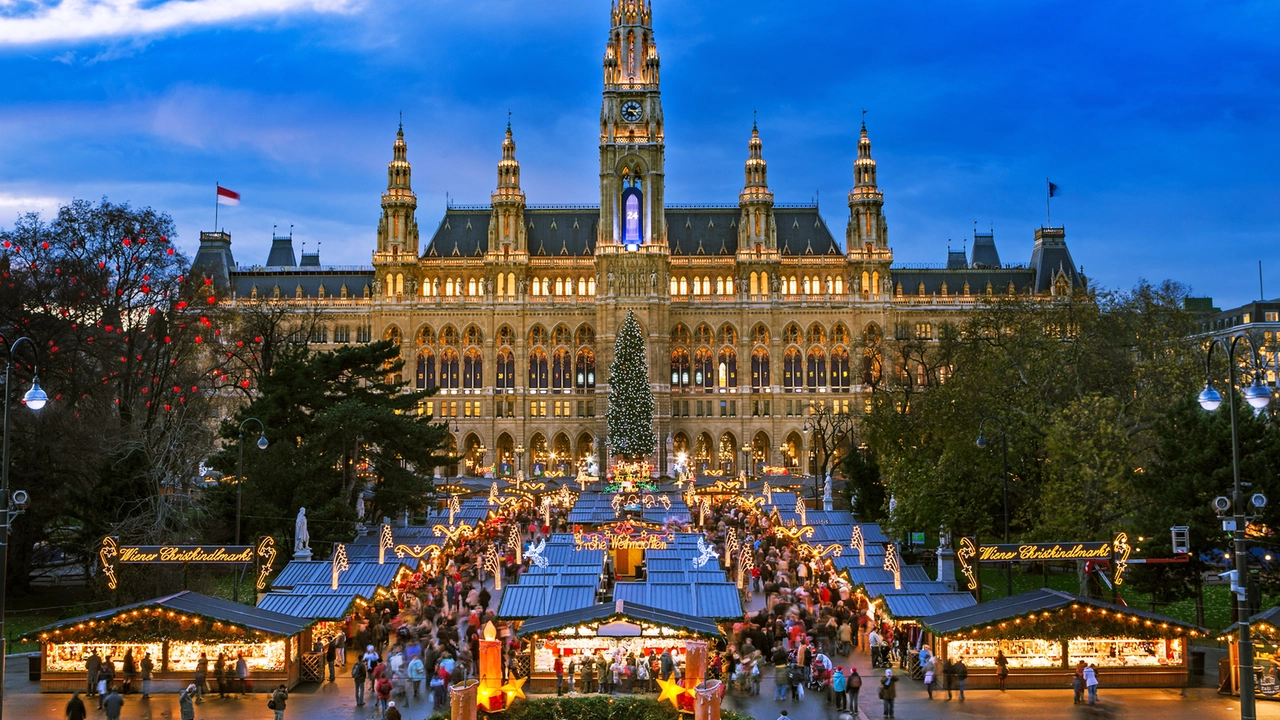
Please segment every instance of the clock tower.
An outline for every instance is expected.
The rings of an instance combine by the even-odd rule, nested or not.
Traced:
[[[666,244],[663,208],[664,188],[664,131],[659,82],[659,57],[653,36],[650,4],[644,0],[617,0],[612,7],[611,28],[603,62],[604,85],[600,127],[600,245],[620,244],[632,251],[645,244]]]

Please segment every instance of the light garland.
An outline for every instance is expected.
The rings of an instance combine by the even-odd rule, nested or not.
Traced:
[[[1127,534],[1123,532],[1119,532],[1115,537],[1113,541],[1113,551],[1116,561],[1113,582],[1115,586],[1120,586],[1124,581],[1123,575],[1127,567],[1128,561],[1131,551]]]
[[[967,537],[962,537],[956,554],[961,566],[962,572],[965,576],[967,581],[967,588],[971,591],[978,589],[978,580],[972,560],[977,554],[977,549],[973,538]]]
[[[502,580],[501,565],[498,554],[493,546],[487,549],[482,558],[481,565],[482,569],[492,573],[494,578],[494,590],[499,592],[502,588]],[[482,573],[481,582],[483,582],[483,571]]]
[[[380,529],[378,549],[378,564],[385,564],[385,556],[386,550],[391,549],[394,544],[394,540],[391,526],[388,524],[383,524]]]
[[[749,547],[742,547],[740,554],[737,573],[737,586],[739,590],[744,589],[744,581],[750,570],[754,568],[754,554]]]
[[[734,553],[737,553],[740,546],[736,528],[731,527],[727,530],[725,544],[725,555],[724,557],[726,568],[732,567]]]
[[[901,564],[895,543],[885,543],[885,556],[883,569],[893,574],[895,590],[901,590],[902,586],[901,579]]]
[[[795,511],[800,517],[800,525],[807,525],[807,510],[802,497],[797,494]]]
[[[718,557],[718,553],[710,546],[706,542],[704,537],[700,535],[697,539],[697,545],[699,553],[697,557],[692,558],[692,564],[695,569],[700,569],[710,560]]]
[[[260,561],[255,588],[260,591],[265,590],[267,586],[267,579],[273,568],[274,560],[277,554],[273,536],[262,536],[255,549],[255,554]]]
[[[516,564],[522,564],[522,558],[523,544],[520,531],[518,524],[513,522],[508,526],[507,539],[507,547],[514,551]]]
[[[349,569],[349,565],[347,553],[344,544],[339,543],[335,544],[333,557],[331,563],[331,589],[336,591],[339,587],[339,577],[341,573]]]
[[[762,491],[762,495],[764,498],[766,503],[771,505],[773,503],[772,496],[772,489],[769,482],[765,481],[763,485]]]
[[[850,547],[859,551],[860,565],[866,566],[865,539],[860,526],[855,524],[852,529]]]

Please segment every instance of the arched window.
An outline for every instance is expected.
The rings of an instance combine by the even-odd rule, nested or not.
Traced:
[[[834,392],[849,392],[851,381],[849,366],[849,356],[847,350],[843,347],[838,347],[832,352],[831,363],[831,384]]]
[[[463,360],[463,388],[469,390],[473,390],[480,391],[483,387],[483,361],[480,351],[474,348],[470,348],[466,353]]]
[[[583,296],[587,295],[587,282],[586,278],[579,278],[578,283],[578,295]]]
[[[715,380],[715,371],[713,355],[710,349],[705,347],[698,350],[694,359],[694,386],[706,392],[713,392]]]
[[[825,333],[821,324],[815,322],[809,328],[806,339],[808,344],[823,344],[825,341]]]
[[[727,392],[737,388],[736,376],[736,351],[732,348],[723,348],[719,353],[717,367],[717,386],[720,392]]]
[[[555,350],[552,360],[551,373],[551,388],[557,392],[569,390],[572,386],[571,356],[569,350],[563,347]]]
[[[687,295],[689,292],[687,280],[685,277],[681,277],[679,281],[679,295]]]
[[[431,389],[436,387],[436,376],[435,357],[433,352],[428,349],[423,349],[418,354],[416,372],[415,376],[416,380],[415,384],[417,389]]]
[[[802,338],[802,334],[798,325],[794,323],[790,323],[784,330],[784,342],[791,344],[797,344],[801,342]]]
[[[394,297],[394,274],[387,274],[386,279],[386,293],[387,297]]]
[[[439,379],[441,388],[448,390],[456,390],[459,386],[459,357],[457,352],[450,348],[442,352],[440,363],[440,370]]]
[[[595,359],[593,351],[584,348],[577,353],[575,365],[575,387],[580,390],[594,390],[595,386]]]
[[[712,344],[714,337],[711,327],[704,323],[699,325],[695,331],[694,338],[695,342],[699,344]]]
[[[803,294],[808,295],[812,293],[811,284],[809,276],[804,276],[803,281]]]
[[[809,351],[807,358],[807,371],[806,373],[807,385],[809,392],[818,392],[820,388],[826,388],[826,360],[824,351],[820,348],[814,348]]]
[[[878,272],[873,270],[871,280],[871,292],[873,296],[878,296],[880,293],[880,276]]]
[[[692,295],[702,295],[701,283],[701,279],[695,276],[693,279],[692,288]]]
[[[672,277],[669,284],[670,286],[670,295],[674,296],[678,294],[678,287],[679,287],[677,278]]]
[[[749,279],[749,291],[751,296],[755,296],[759,294],[759,280],[757,272],[751,272]]]
[[[864,298],[870,295],[870,276],[868,272],[864,271],[861,276],[861,293]]]
[[[848,331],[842,323],[836,323],[832,329],[831,339],[833,343],[844,344],[849,342],[849,336]]]
[[[752,339],[754,344],[768,344],[770,336],[768,328],[762,323],[755,326],[752,332]]]
[[[509,349],[504,349],[498,353],[496,361],[495,376],[495,387],[500,390],[505,390],[514,389],[516,379],[514,375],[514,355]]]
[[[483,342],[483,332],[478,326],[472,325],[467,328],[465,335],[467,346],[480,346]]]
[[[725,283],[723,277],[716,277],[716,294],[722,295],[726,294],[725,291]]]
[[[718,341],[724,345],[736,345],[738,341],[738,335],[736,329],[730,324],[726,323],[720,328]]]
[[[543,345],[547,344],[547,332],[541,325],[535,325],[529,332],[529,344],[533,346]]]
[[[873,323],[865,327],[863,339],[864,351],[862,375],[862,384],[873,386],[879,383],[882,371],[882,364],[881,345],[882,335],[877,325]]]
[[[507,278],[508,295],[515,296],[517,293],[517,287],[516,278],[514,273],[508,273]]]
[[[688,351],[682,348],[672,351],[671,356],[671,385],[673,390],[688,390],[690,383],[690,359]]]
[[[784,357],[783,380],[783,392],[798,392],[802,390],[803,378],[803,358],[798,348],[788,348]]]
[[[592,327],[584,324],[577,329],[574,334],[574,344],[580,346],[594,345],[595,341],[595,334]]]
[[[564,294],[564,283],[563,278],[556,278],[555,283],[555,295],[559,296]]]
[[[752,375],[751,380],[752,392],[768,392],[770,387],[770,363],[768,350],[762,347],[758,347],[753,351],[752,360]]]
[[[529,381],[528,386],[531,391],[539,391],[546,392],[548,385],[548,360],[546,352],[539,348],[531,352],[528,363],[529,367]]]
[[[468,281],[468,289],[467,294],[471,296],[477,295],[477,282],[475,278],[470,278]]]
[[[555,327],[552,333],[552,345],[561,346],[569,344],[570,338],[570,333],[567,327],[563,324]]]
[[[497,273],[497,294],[500,298],[506,295],[506,276],[502,273]]]
[[[514,334],[510,326],[504,325],[499,328],[497,336],[497,346],[509,346],[513,344],[514,340]]]
[[[455,328],[451,326],[447,326],[441,330],[439,338],[440,344],[449,347],[453,347],[458,345],[458,334]]]
[[[671,344],[689,344],[691,336],[687,327],[681,324],[672,329],[671,336]]]
[[[844,294],[844,280],[842,276],[838,275],[834,277],[833,287],[835,295],[840,295]]]

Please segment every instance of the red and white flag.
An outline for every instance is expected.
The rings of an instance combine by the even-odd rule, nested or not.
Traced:
[[[236,192],[223,187],[219,185],[216,190],[216,200],[217,204],[224,205],[235,206],[240,204],[240,194]]]

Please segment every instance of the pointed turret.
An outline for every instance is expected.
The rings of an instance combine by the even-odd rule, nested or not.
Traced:
[[[388,167],[388,187],[382,198],[383,215],[379,223],[377,251],[395,255],[406,254],[416,258],[419,236],[415,215],[416,207],[416,197],[411,186],[411,168],[407,158],[407,147],[404,136],[403,127],[401,123],[393,147],[393,158]]]
[[[762,144],[757,126],[754,122],[749,143],[749,155],[744,168],[744,186],[739,199],[742,213],[739,225],[739,251],[770,250],[776,249],[776,231],[773,215],[774,196],[767,183],[767,165],[762,155]]]
[[[520,167],[515,155],[516,149],[509,119],[502,147],[502,156],[497,168],[497,187],[491,195],[492,216],[489,225],[489,246],[490,251],[521,252],[525,250],[526,227],[524,223],[525,195],[520,187]]]
[[[848,195],[850,215],[846,236],[846,249],[850,252],[858,250],[887,249],[887,225],[883,216],[883,193],[878,189],[876,177],[876,163],[871,154],[871,144],[864,120],[861,128],[856,159],[854,165],[854,186]]]

